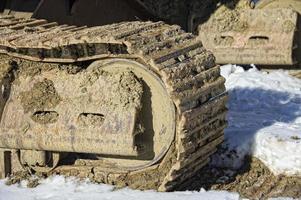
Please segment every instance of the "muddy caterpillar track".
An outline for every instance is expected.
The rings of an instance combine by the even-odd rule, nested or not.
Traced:
[[[121,84],[124,76],[128,76],[131,84],[138,88],[134,90],[137,94],[137,102],[141,97],[139,87],[140,82],[149,74],[162,85],[163,91],[168,99],[164,99],[149,110],[156,117],[156,111],[165,108],[174,116],[172,127],[159,133],[154,127],[154,143],[160,148],[161,143],[165,145],[160,151],[154,150],[154,156],[148,161],[131,161],[136,159],[130,156],[119,158],[107,156],[105,161],[101,158],[91,159],[87,156],[68,164],[68,155],[57,158],[58,165],[49,170],[46,175],[59,174],[70,176],[87,177],[97,182],[106,183],[140,189],[156,189],[162,191],[168,191],[173,190],[193,176],[199,169],[206,165],[217,146],[224,140],[223,131],[226,125],[226,106],[227,96],[225,92],[224,79],[220,75],[220,67],[216,66],[214,56],[203,48],[201,43],[191,34],[183,32],[178,26],[167,25],[162,22],[127,22],[91,28],[60,25],[43,20],[27,19],[17,19],[10,16],[0,16],[0,37],[1,69],[2,87],[11,89],[12,93],[1,99],[1,108],[4,118],[9,112],[9,106],[5,106],[6,101],[19,103],[20,98],[13,98],[13,94],[24,94],[24,84],[35,85],[38,79],[47,79],[54,76],[52,82],[46,81],[46,88],[56,88],[58,95],[54,104],[39,104],[40,108],[49,107],[58,109],[61,102],[68,104],[64,93],[65,89],[60,90],[59,83],[65,81],[62,87],[69,83],[74,84],[70,91],[76,90],[76,78],[68,80],[70,76],[79,77],[78,80],[84,80],[91,67],[92,72],[102,79],[114,85],[116,81],[111,81],[110,77],[117,77]],[[5,125],[1,125],[0,144],[3,152],[10,152],[9,157],[11,167],[8,171],[12,173],[19,170],[16,163],[22,163],[21,149],[29,149],[29,139],[33,150],[56,152],[52,155],[63,154],[58,152],[67,152],[77,158],[78,153],[87,153],[92,154],[92,143],[89,147],[81,145],[77,146],[73,142],[70,148],[84,150],[68,151],[69,146],[64,144],[63,137],[50,135],[58,149],[50,148],[46,138],[28,131],[22,135],[23,139],[7,140],[15,137],[15,132],[4,133]],[[59,110],[47,111],[42,123],[35,125],[47,131],[61,115]],[[130,106],[119,108],[124,112],[143,112],[144,104],[138,106],[129,99],[125,105]],[[97,66],[112,62],[117,70],[110,69],[110,64],[104,71],[97,71]],[[133,163],[143,163],[138,167],[120,167],[124,162]],[[145,76],[138,76],[139,65],[144,66]],[[167,139],[158,142],[165,132],[171,132]],[[120,75],[119,69],[120,65],[129,67]],[[93,120],[102,120],[102,115],[92,115]],[[165,114],[159,113],[158,121],[166,119]],[[118,150],[104,148],[103,151],[108,151],[108,155]],[[172,101],[171,111],[164,101]],[[24,109],[13,103],[9,103],[10,107]],[[39,120],[41,113],[37,113],[35,120]],[[49,124],[44,125],[48,118],[52,120]],[[89,113],[82,116],[90,120]],[[139,135],[136,124],[134,134]],[[139,117],[144,118],[141,114],[137,114],[139,123]],[[1,166],[4,159],[0,158]],[[32,168],[39,171],[40,167]],[[2,168],[2,173],[6,173],[4,169]],[[28,129],[35,127],[31,125]]]

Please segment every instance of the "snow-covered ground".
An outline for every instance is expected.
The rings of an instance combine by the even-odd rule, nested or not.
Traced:
[[[222,74],[226,79],[226,87],[229,92],[230,98],[228,105],[229,109],[228,119],[229,125],[225,132],[226,138],[224,145],[225,151],[222,155],[216,155],[211,164],[225,167],[238,168],[242,163],[244,156],[249,155],[253,155],[261,160],[276,174],[301,175],[301,80],[291,77],[283,71],[278,71],[270,73],[261,72],[255,68],[245,71],[240,67],[232,65],[227,65],[222,67]],[[70,200],[87,199],[158,199],[169,199],[176,200],[181,199],[232,200],[240,199],[238,194],[220,191],[181,192],[165,193],[160,193],[152,191],[141,192],[128,189],[114,190],[113,186],[103,185],[97,185],[84,181],[80,181],[73,178],[66,178],[55,176],[42,181],[42,184],[35,188],[31,189],[24,187],[25,183],[5,187],[4,180],[0,180],[0,200],[47,200],[66,199]]]
[[[258,158],[274,172],[274,174],[301,175],[301,80],[290,76],[281,70],[268,73],[259,71],[254,67],[246,71],[240,67],[232,65],[227,65],[222,67],[222,74],[226,79],[226,85],[230,98],[228,106],[229,110],[228,116],[229,126],[225,131],[226,139],[224,146],[228,150],[222,155],[216,155],[213,164],[224,167],[237,168],[241,166],[245,155],[252,155]]]
[[[204,191],[196,192],[184,192],[162,193],[151,191],[145,191],[145,192],[126,189],[114,190],[113,186],[105,185],[101,185],[89,183],[88,181],[80,181],[73,178],[66,178],[59,176],[58,176],[45,179],[42,184],[35,188],[31,189],[26,188],[24,183],[8,187],[3,185],[3,181],[0,181],[0,200],[84,200],[82,199],[91,200],[135,200],[139,199],[148,200],[183,200],[181,199],[190,200],[239,200],[239,194],[219,191],[206,192]]]

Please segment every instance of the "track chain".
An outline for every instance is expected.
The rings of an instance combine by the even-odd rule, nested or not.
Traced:
[[[176,135],[175,141],[167,154],[161,162],[140,171],[112,172],[96,166],[60,166],[53,172],[62,174],[89,177],[98,182],[102,182],[142,189],[157,189],[161,191],[168,191],[176,189],[179,185],[191,177],[201,168],[208,163],[210,155],[214,154],[217,146],[224,140],[223,130],[226,126],[226,105],[227,97],[224,84],[225,80],[220,75],[220,68],[216,66],[214,56],[203,48],[202,43],[195,38],[192,34],[186,33],[177,26],[166,25],[162,22],[125,22],[97,27],[77,27],[65,25],[59,25],[42,20],[30,19],[17,19],[11,16],[0,16],[0,53],[23,59],[40,62],[69,63],[94,60],[111,57],[120,57],[134,59],[147,64],[163,81],[168,92],[176,107],[177,112]]]

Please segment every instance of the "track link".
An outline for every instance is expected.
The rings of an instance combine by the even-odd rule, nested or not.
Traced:
[[[97,182],[101,182],[142,189],[157,189],[161,191],[168,191],[176,189],[180,184],[191,177],[201,168],[208,163],[210,156],[216,151],[216,147],[224,140],[223,131],[226,125],[226,106],[227,96],[225,92],[224,79],[220,75],[220,68],[216,66],[214,56],[203,48],[202,44],[192,35],[184,32],[177,26],[166,25],[162,22],[127,22],[91,28],[62,25],[60,26],[54,23],[48,23],[44,20],[34,20],[16,19],[10,16],[0,16],[0,53],[8,55],[9,57],[3,55],[5,59],[21,59],[43,63],[75,63],[115,57],[133,59],[145,64],[161,78],[176,108],[176,138],[163,160],[151,166],[139,171],[112,171],[87,162],[82,165],[78,162],[71,166],[63,165],[56,168],[52,173],[91,178]]]

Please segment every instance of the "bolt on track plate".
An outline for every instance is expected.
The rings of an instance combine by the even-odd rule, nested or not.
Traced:
[[[293,56],[293,52],[297,47],[294,41],[297,34],[297,24],[298,14],[291,9],[274,9],[254,10],[248,9],[241,11],[240,10],[237,16],[237,11],[229,11],[231,18],[227,19],[227,14],[223,17],[217,16],[212,17],[208,22],[199,26],[199,36],[206,48],[214,53],[217,63],[223,64],[227,63],[244,64],[280,65],[292,65],[296,62]]]

